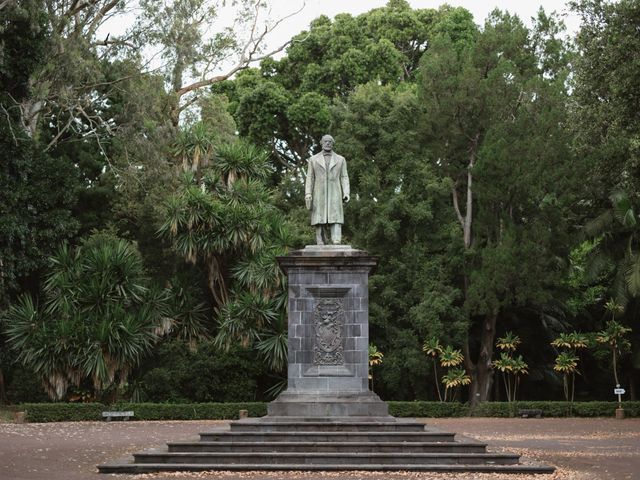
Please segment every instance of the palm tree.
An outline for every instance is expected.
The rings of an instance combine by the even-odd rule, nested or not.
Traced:
[[[578,357],[569,352],[561,352],[556,359],[553,369],[563,375],[563,383],[565,399],[573,405],[575,388],[575,374],[577,373]],[[571,387],[569,384],[569,377],[571,377]]]
[[[442,378],[442,382],[445,386],[444,401],[447,402],[447,394],[450,389],[455,389],[453,394],[452,400],[455,400],[458,391],[458,387],[465,385],[469,385],[471,382],[471,377],[467,374],[463,368],[451,368]]]
[[[440,353],[440,362],[441,366],[446,367],[455,367],[461,364],[464,360],[463,354],[460,349],[455,349],[450,346],[446,346]]]
[[[164,221],[158,230],[160,234],[170,239],[176,252],[192,263],[204,262],[208,273],[209,288],[218,308],[228,303],[233,279],[241,276],[243,271],[253,275],[249,281],[269,272],[278,277],[275,255],[285,252],[289,240],[282,216],[274,209],[271,193],[263,183],[268,168],[267,155],[254,148],[241,143],[218,147],[225,157],[216,156],[211,167],[205,170],[201,181],[192,174],[185,174],[179,191],[167,200],[164,210]],[[272,285],[268,280],[261,283]]]
[[[574,331],[570,333],[561,333],[558,338],[551,342],[551,345],[555,347],[569,349],[575,352],[576,350],[581,349],[587,348],[589,345],[589,340],[587,335],[579,333]]]
[[[171,334],[177,338],[186,342],[190,350],[195,351],[198,343],[209,338],[211,331],[206,322],[208,318],[206,305],[202,300],[196,297],[194,289],[181,278],[175,277],[169,281],[168,287],[170,302],[169,306],[170,312],[170,317],[174,319],[174,324]]]
[[[624,307],[611,299],[605,306],[608,312],[611,313],[611,318],[606,324],[604,329],[596,334],[596,341],[601,344],[608,346],[611,352],[613,373],[616,386],[620,385],[617,369],[617,357],[624,351],[630,348],[630,342],[625,338],[626,334],[632,332],[631,328],[626,327],[616,321],[615,316],[624,312]]]
[[[177,135],[173,147],[172,152],[179,162],[183,171],[190,171],[197,172],[209,164],[214,152],[214,146],[213,137],[211,133],[203,123],[199,122],[187,128],[182,130]]]
[[[272,194],[264,183],[271,169],[268,162],[268,154],[252,145],[239,141],[235,143],[217,146],[209,166],[201,169],[201,178],[187,172],[183,177],[182,187],[165,204],[163,222],[158,232],[172,241],[173,247],[187,262],[204,264],[207,272],[208,286],[214,301],[214,315],[217,330],[214,341],[219,348],[226,349],[238,343],[247,348],[253,348],[278,375],[286,365],[286,281],[277,264],[276,257],[285,254],[291,241],[284,218],[273,206]]]
[[[9,345],[16,356],[16,360],[32,370],[41,378],[46,391],[53,400],[60,400],[64,398],[70,385],[78,386],[85,379],[91,382],[95,396],[104,398],[126,382],[131,369],[139,363],[161,336],[169,332],[174,322],[168,314],[168,292],[150,287],[139,253],[133,244],[107,233],[93,235],[80,247],[74,250],[64,246],[51,260],[51,268],[44,283],[43,306],[38,306],[30,296],[24,296],[8,310],[4,324]]]
[[[501,337],[496,340],[496,346],[499,350],[504,351],[511,352],[515,352],[518,346],[521,342],[520,338],[516,335],[515,335],[510,331],[506,332],[504,337]]]
[[[575,375],[579,373],[577,367],[579,359],[577,355],[578,350],[589,347],[589,340],[586,335],[574,331],[570,333],[561,333],[555,340],[551,342],[552,346],[567,350],[560,353],[556,359],[553,369],[563,375],[563,384],[565,399],[573,405],[575,390]]]
[[[499,337],[496,341],[496,347],[502,351],[500,359],[492,361],[492,366],[501,372],[507,396],[507,400],[511,402],[515,401],[519,380],[520,376],[528,374],[528,366],[520,354],[518,357],[513,357],[513,354],[521,342],[519,337],[508,330],[503,337]]]
[[[375,365],[380,365],[383,361],[384,354],[380,351],[377,348],[374,344],[369,344],[368,352],[369,364],[369,379],[371,383],[370,387],[373,392],[373,376],[372,367],[377,366]]]
[[[442,377],[442,381],[445,386],[443,401],[447,401],[447,394],[449,389],[455,388],[454,399],[457,394],[459,386],[468,385],[471,381],[470,375],[469,377],[463,368],[455,368],[462,364],[464,358],[461,350],[449,346],[447,346],[440,350],[439,361],[441,366],[448,368],[447,373]]]
[[[434,371],[434,376],[436,388],[439,400],[442,402],[443,400],[439,385],[439,377],[437,367],[437,359],[442,351],[442,347],[439,342],[438,338],[432,338],[425,341],[423,345],[423,350],[426,354],[432,358],[432,360]]]
[[[586,233],[593,237],[600,237],[604,240],[600,243],[594,259],[602,259],[613,266],[615,271],[612,288],[616,303],[624,307],[628,301],[629,297],[640,297],[640,223],[630,195],[626,191],[619,190],[613,192],[610,196],[611,207],[590,222],[585,227]]]

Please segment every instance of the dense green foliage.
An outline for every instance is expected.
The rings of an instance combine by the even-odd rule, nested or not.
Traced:
[[[127,241],[105,234],[95,234],[74,251],[65,245],[52,257],[49,272],[45,280],[42,304],[25,294],[9,307],[4,319],[7,341],[16,361],[29,368],[42,380],[45,390],[55,400],[64,399],[70,386],[80,387],[83,382],[90,381],[94,396],[99,398],[127,381],[129,373],[151,349],[158,338],[170,330],[172,321],[168,304],[168,292],[149,286],[139,252]]]
[[[260,362],[255,362],[255,355],[250,351],[235,347],[227,352],[221,351],[211,342],[202,342],[195,351],[190,349],[182,342],[163,342],[142,365],[134,383],[130,387],[138,391],[137,397],[142,401],[167,402],[213,402],[255,401],[258,390],[258,382],[265,369]]]
[[[286,283],[275,258],[312,240],[302,194],[306,158],[317,149],[321,134],[331,133],[349,166],[352,199],[345,207],[344,241],[381,258],[370,284],[370,337],[385,359],[375,367],[375,391],[387,400],[450,400],[454,394],[471,404],[392,403],[396,415],[462,415],[468,412],[504,415],[533,404],[518,400],[576,400],[571,408],[578,415],[609,415],[609,404],[582,405],[581,400],[611,400],[612,382],[621,383],[635,401],[640,379],[640,76],[637,0],[577,0],[572,7],[583,20],[575,39],[566,39],[560,20],[541,11],[528,27],[516,16],[496,10],[482,23],[463,8],[412,9],[405,0],[396,0],[358,16],[319,17],[293,39],[279,60],[266,55],[255,69],[262,29],[249,1],[232,2],[238,16],[236,28],[207,31],[221,13],[211,0],[142,1],[137,19],[123,35],[101,36],[104,21],[125,14],[131,2],[29,0],[0,2],[0,401],[39,399],[34,386],[42,380],[50,399],[208,402],[265,400],[284,386],[287,350]],[[516,356],[500,355],[502,338],[520,338]],[[221,60],[239,51],[238,65],[219,75],[214,73]],[[143,46],[152,46],[165,63],[151,71]],[[506,399],[494,372],[504,372],[510,405],[482,402]],[[544,415],[565,415],[567,404],[544,403]],[[170,418],[172,411],[149,406],[147,418]],[[441,362],[444,351],[459,353],[459,363]],[[215,407],[194,415],[224,415]],[[193,418],[185,405],[178,418]],[[570,338],[585,339],[577,348]]]

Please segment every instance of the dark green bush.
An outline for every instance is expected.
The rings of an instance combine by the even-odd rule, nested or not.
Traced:
[[[12,366],[9,370],[5,378],[7,382],[7,395],[9,402],[13,404],[25,402],[45,402],[50,401],[43,388],[41,380],[34,374],[26,368],[19,366]]]
[[[467,404],[456,402],[440,402],[418,401],[411,402],[393,401],[388,402],[390,414],[397,417],[431,417],[435,418],[442,417],[457,417],[466,416],[469,410]]]
[[[211,402],[251,402],[258,399],[258,378],[264,373],[262,363],[256,361],[254,352],[234,347],[228,352],[222,352],[210,342],[202,342],[196,351],[190,350],[186,343],[177,340],[173,340],[160,345],[151,357],[145,361],[138,374],[131,380],[136,382],[142,393],[142,400],[148,402],[196,403]]]

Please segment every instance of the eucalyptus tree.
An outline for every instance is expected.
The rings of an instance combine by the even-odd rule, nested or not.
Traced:
[[[4,316],[4,332],[10,349],[18,362],[30,369],[40,378],[47,393],[54,400],[64,399],[70,387],[80,387],[86,380],[97,398],[114,398],[118,386],[126,382],[132,370],[151,349],[161,336],[169,332],[173,324],[168,305],[168,292],[150,286],[140,255],[133,244],[108,234],[95,234],[75,250],[64,245],[51,259],[40,302],[29,295],[24,295],[11,305]]]
[[[130,33],[153,51],[161,60],[161,67],[173,100],[170,109],[170,117],[175,126],[179,123],[181,114],[197,101],[210,86],[227,79],[251,65],[280,51],[288,45],[288,41],[268,52],[264,51],[266,41],[285,19],[292,17],[304,8],[304,1],[298,9],[293,7],[288,15],[278,19],[269,18],[269,2],[258,0],[240,0],[230,4],[221,0],[172,0],[164,2],[149,0],[140,0],[140,15]]]

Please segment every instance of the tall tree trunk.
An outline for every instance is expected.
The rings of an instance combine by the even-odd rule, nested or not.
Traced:
[[[470,358],[470,349],[468,335],[463,346],[465,361],[465,367],[472,380],[470,388],[470,402],[472,407],[490,398],[493,381],[493,371],[491,367],[491,359],[493,351],[493,343],[495,335],[496,314],[488,314],[483,322],[483,327],[480,342],[480,354],[475,365]],[[465,249],[470,249],[472,244],[473,204],[473,169],[476,161],[480,137],[478,132],[469,144],[469,162],[467,167],[465,212],[463,216],[459,206],[457,186],[457,181],[452,187],[452,197],[454,209],[459,222],[463,230],[463,237]],[[465,265],[464,280],[464,299],[468,298],[469,276]]]
[[[482,330],[480,337],[480,351],[476,362],[471,369],[470,404],[475,406],[482,402],[490,400],[494,374],[493,370],[491,366],[495,336],[495,330],[498,312],[495,310],[486,315],[483,321]]]
[[[44,105],[44,101],[40,100],[26,100],[20,104],[22,126],[29,137],[35,140],[37,133],[37,129],[39,117]]]
[[[0,370],[0,404],[8,404],[8,399],[6,394],[6,390],[4,377],[3,372],[1,367]]]

